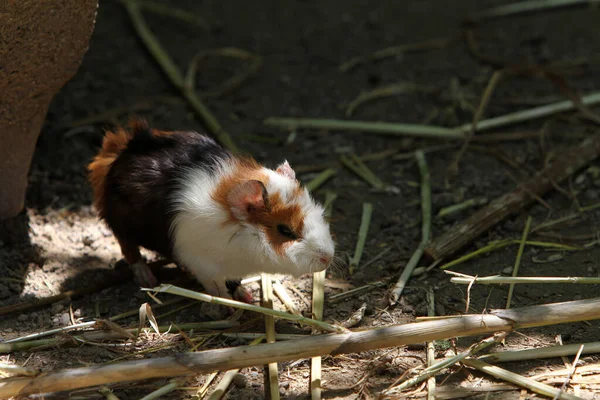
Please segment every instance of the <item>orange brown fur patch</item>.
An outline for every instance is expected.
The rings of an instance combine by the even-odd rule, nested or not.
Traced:
[[[129,131],[121,127],[117,127],[114,131],[110,131],[106,133],[103,139],[102,148],[87,168],[89,172],[88,178],[93,190],[94,196],[94,203],[102,216],[106,178],[113,163],[117,158],[127,147],[129,142],[139,133],[149,130],[148,124],[145,120],[136,118],[129,121]],[[170,134],[170,132],[151,130],[152,134],[158,137]]]
[[[238,219],[234,215],[230,208],[228,200],[228,196],[232,189],[238,185],[250,180],[256,180],[266,184],[268,181],[268,176],[261,170],[261,166],[254,160],[251,158],[239,158],[235,160],[236,165],[234,172],[230,175],[221,180],[212,195],[213,200],[223,206],[227,211],[229,215],[228,223],[237,223]]]
[[[284,203],[279,193],[273,193],[268,196],[267,206],[263,209],[252,211],[248,216],[248,222],[258,226],[265,232],[269,241],[278,254],[283,254],[287,248],[294,240],[283,236],[278,232],[277,226],[281,224],[287,225],[297,237],[301,237],[304,225],[304,216],[300,206],[296,204],[289,205]],[[270,177],[262,171],[262,167],[251,158],[236,159],[237,164],[235,170],[231,175],[226,177],[220,182],[212,195],[213,199],[227,210],[229,217],[225,224],[240,222],[233,213],[228,202],[228,194],[238,185],[251,180],[256,180],[262,182],[266,186]],[[303,193],[299,183],[291,196],[298,197]]]
[[[282,224],[287,225],[298,238],[301,238],[304,225],[304,217],[301,208],[298,204],[286,205],[281,201],[280,194],[276,193],[269,197],[269,202],[270,206],[269,211],[258,213],[251,218],[249,222],[259,225],[265,233],[270,243],[278,254],[284,254],[285,248],[291,244],[294,240],[283,236],[278,232],[277,225]]]

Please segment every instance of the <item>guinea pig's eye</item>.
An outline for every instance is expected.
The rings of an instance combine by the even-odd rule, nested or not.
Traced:
[[[297,237],[288,226],[283,224],[278,224],[277,227],[278,233],[285,237],[295,240]]]

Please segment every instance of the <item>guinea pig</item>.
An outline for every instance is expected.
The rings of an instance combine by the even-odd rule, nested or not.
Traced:
[[[268,273],[297,276],[326,270],[334,256],[334,245],[322,206],[316,203],[295,177],[295,172],[286,160],[274,170],[261,166],[253,159],[232,154],[206,135],[190,131],[163,131],[149,128],[145,120],[133,120],[128,130],[122,127],[106,133],[101,149],[89,166],[89,180],[94,192],[94,204],[100,216],[115,235],[125,260],[132,269],[136,281],[140,286],[154,287],[157,280],[141,256],[140,247],[156,252],[190,271],[209,294],[226,297],[239,286],[239,280],[251,274]],[[251,303],[252,297],[242,292],[241,299]]]

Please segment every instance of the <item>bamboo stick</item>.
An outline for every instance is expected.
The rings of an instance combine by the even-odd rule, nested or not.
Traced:
[[[553,185],[562,181],[597,158],[600,153],[600,135],[594,135],[568,150],[560,156],[548,167],[540,171],[537,175],[526,182],[518,186],[515,190],[496,199],[487,206],[473,214],[463,222],[455,226],[441,236],[429,243],[425,250],[425,256],[434,261],[443,259],[458,251],[488,230],[508,217],[516,213],[534,201],[536,196],[542,196],[554,187]]]
[[[392,347],[456,337],[478,335],[495,332],[587,320],[600,319],[600,298],[582,300],[494,311],[485,315],[472,315],[415,323],[404,324],[355,332],[319,335],[297,340],[252,346],[216,349],[193,353],[183,353],[175,356],[132,361],[49,372],[33,378],[19,377],[0,380],[0,398],[7,398],[19,395],[54,392],[128,381],[207,373],[217,370],[224,370],[318,356],[361,352],[386,347]]]

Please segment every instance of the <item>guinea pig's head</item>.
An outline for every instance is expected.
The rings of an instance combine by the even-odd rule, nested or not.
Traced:
[[[257,168],[250,166],[240,168],[245,171],[237,175],[236,182],[228,188],[224,199],[229,209],[231,219],[241,228],[241,232],[233,240],[246,240],[245,248],[255,249],[261,253],[263,259],[272,264],[276,272],[296,276],[325,270],[333,260],[335,247],[330,232],[329,224],[324,217],[324,208],[313,200],[307,190],[300,185],[291,166],[286,161],[273,170],[261,167]]]

